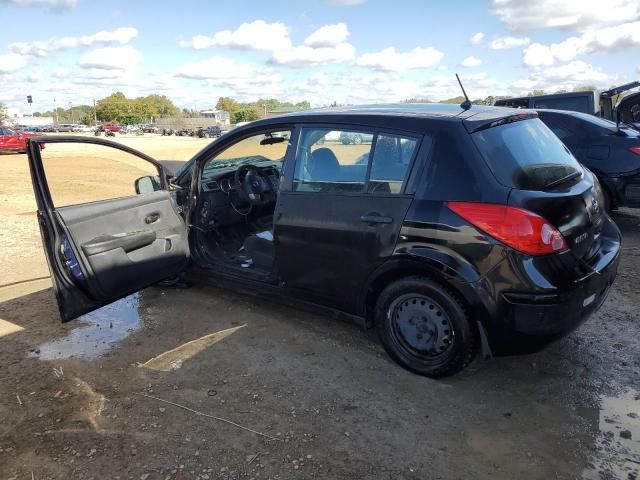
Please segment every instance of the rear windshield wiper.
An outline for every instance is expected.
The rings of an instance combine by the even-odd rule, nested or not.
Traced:
[[[563,177],[561,177],[545,185],[544,185],[543,189],[547,189],[561,184],[569,181],[581,175],[581,171],[576,170]]]

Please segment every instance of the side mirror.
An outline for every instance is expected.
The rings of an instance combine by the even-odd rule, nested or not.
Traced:
[[[137,194],[146,194],[151,193],[155,191],[161,190],[160,180],[158,176],[144,176],[135,180],[135,190]]]

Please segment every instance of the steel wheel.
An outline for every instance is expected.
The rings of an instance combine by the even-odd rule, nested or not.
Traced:
[[[445,353],[453,345],[455,334],[451,321],[442,307],[434,300],[427,296],[419,294],[406,294],[398,298],[391,304],[387,313],[391,324],[393,334],[402,347],[414,355],[434,357]]]

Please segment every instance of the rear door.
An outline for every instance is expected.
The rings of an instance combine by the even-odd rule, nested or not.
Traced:
[[[68,321],[182,271],[188,263],[189,255],[186,228],[168,184],[166,172],[154,159],[123,145],[95,138],[59,137],[28,139],[29,164],[36,200],[38,217],[42,240],[62,320]],[[74,203],[83,199],[95,200],[85,203]],[[47,149],[42,152],[40,146],[46,143]]]
[[[411,134],[382,132],[347,126],[333,128],[310,126],[300,130],[295,161],[287,165],[286,177],[293,180],[279,192],[275,223],[276,253],[279,276],[284,285],[310,300],[333,306],[355,314],[360,294],[370,273],[392,254],[402,222],[413,198],[406,190],[406,179],[418,148],[419,138]],[[341,139],[346,137],[353,138],[358,134],[363,140],[359,143],[343,143]]]

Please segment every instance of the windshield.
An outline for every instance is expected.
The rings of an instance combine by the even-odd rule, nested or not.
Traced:
[[[291,132],[287,130],[285,131],[278,131],[264,132],[244,138],[232,144],[224,150],[220,152],[206,163],[202,172],[202,177],[208,177],[224,169],[235,169],[242,165],[249,164],[259,166],[266,166],[269,164],[276,166],[281,163],[286,153],[288,147]]]
[[[528,119],[491,128],[474,133],[472,137],[480,152],[498,180],[503,185],[515,188],[529,190],[541,189],[575,177],[582,171],[572,154],[548,127],[538,119]]]

